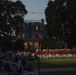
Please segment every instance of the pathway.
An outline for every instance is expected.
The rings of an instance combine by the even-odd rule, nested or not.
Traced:
[[[68,68],[40,68],[40,72],[49,72],[62,71],[76,71],[76,67],[70,67]],[[36,69],[36,73],[38,70],[39,69]]]

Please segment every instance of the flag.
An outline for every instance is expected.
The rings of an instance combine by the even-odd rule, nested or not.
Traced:
[[[43,44],[42,43],[42,41],[39,33],[37,38],[38,38],[39,45]]]

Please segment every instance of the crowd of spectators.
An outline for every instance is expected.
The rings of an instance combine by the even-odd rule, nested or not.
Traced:
[[[28,72],[33,71],[34,71],[35,66],[34,66],[32,62],[29,62],[29,60],[33,61],[31,60],[36,60],[37,59],[37,55],[34,54],[36,53],[26,52],[16,52],[10,51],[12,52],[8,51],[10,52],[0,53],[0,72],[2,73],[6,73],[8,75],[22,75],[23,71],[30,71]]]

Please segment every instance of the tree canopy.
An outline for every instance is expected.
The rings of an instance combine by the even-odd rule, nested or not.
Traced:
[[[49,37],[58,41],[62,41],[62,43],[66,43],[70,49],[71,48],[76,47],[76,0],[53,0],[55,1],[50,0],[47,5],[46,10],[45,8],[45,13],[47,25],[47,28]]]
[[[9,37],[8,38],[12,36],[13,36],[13,35],[14,30],[16,35],[17,34],[23,29],[22,26],[23,28],[24,17],[27,13],[26,6],[19,0],[13,2],[12,0],[0,0],[0,42],[2,39],[3,38]],[[1,41],[0,44],[2,43]]]
[[[22,39],[17,39],[14,45],[14,50],[17,51],[24,51],[24,42],[26,42]]]

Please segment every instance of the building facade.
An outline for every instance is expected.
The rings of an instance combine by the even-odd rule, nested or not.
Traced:
[[[44,19],[42,19],[41,22],[24,22],[24,27],[22,28],[24,28],[22,32],[18,35],[18,38],[21,38],[25,40],[24,47],[25,45],[25,50],[29,50],[34,51],[36,49],[40,48],[42,42],[46,36],[46,32],[44,23]]]

